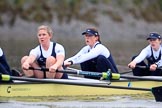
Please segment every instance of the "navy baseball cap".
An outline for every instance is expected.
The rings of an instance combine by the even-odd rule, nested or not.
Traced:
[[[147,40],[152,39],[161,39],[161,36],[159,34],[155,33],[150,33],[148,38],[147,39]]]
[[[93,36],[94,35],[95,36],[99,36],[99,33],[96,31],[92,29],[86,29],[86,31],[81,34],[83,35],[88,34]]]

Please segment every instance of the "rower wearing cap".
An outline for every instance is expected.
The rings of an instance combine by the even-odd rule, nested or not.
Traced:
[[[162,74],[161,69],[157,69],[157,68],[162,66],[162,54],[161,50],[162,52],[161,40],[161,36],[157,33],[150,33],[148,37],[147,38],[147,39],[149,43],[149,45],[142,50],[138,56],[133,57],[131,62],[128,64],[128,68],[129,67],[133,69],[133,74],[136,76],[162,76]],[[139,67],[136,66],[136,65],[141,66],[145,66],[149,68],[143,68],[143,69]],[[147,65],[144,61],[144,59],[147,59],[148,63]]]
[[[110,51],[102,44],[101,45],[100,36],[98,32],[95,28],[89,28],[84,32],[81,34],[84,35],[86,44],[77,54],[72,57],[71,57],[64,61],[64,65],[67,66],[69,66],[75,64],[80,64],[82,70],[85,71],[103,72],[107,72],[110,68],[112,72],[117,73],[118,73],[118,70],[112,56],[111,55]],[[93,78],[95,77],[85,76],[87,78]]]

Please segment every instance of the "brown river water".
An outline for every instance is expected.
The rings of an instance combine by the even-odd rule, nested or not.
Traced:
[[[98,97],[98,99],[84,100],[71,100],[71,102],[69,98],[69,100],[51,101],[32,102],[20,101],[10,100],[6,101],[2,101],[0,104],[0,108],[10,108],[8,107],[17,108],[161,108],[162,104],[161,102],[155,102],[155,100],[153,99],[143,99],[145,98],[140,99],[136,99],[132,97],[128,96],[112,96],[108,97],[104,97],[104,100],[103,97]]]

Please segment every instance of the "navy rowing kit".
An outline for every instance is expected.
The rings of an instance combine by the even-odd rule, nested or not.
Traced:
[[[1,48],[0,49],[0,73],[10,75],[12,75],[12,71],[11,73],[10,68],[6,60],[6,58]]]
[[[37,60],[38,65],[41,67],[45,67],[46,65],[46,59],[43,55],[41,46],[39,46],[40,48],[41,54],[39,58]],[[55,59],[56,58],[55,47],[56,43],[53,43],[53,47],[51,57],[52,55]]]
[[[150,71],[149,69],[150,65],[155,64],[159,67],[161,67],[162,65],[162,53],[161,55],[162,46],[160,46],[160,47],[157,51],[153,50],[151,46],[149,45],[145,48],[144,48],[138,56],[135,56],[131,59],[133,60],[137,63],[136,65],[149,67],[145,69],[138,68],[140,67],[135,67],[135,69],[133,69],[133,74],[137,76],[151,76],[149,75],[154,76],[162,76],[162,72],[161,69],[157,69],[154,71]],[[144,61],[145,57],[146,58],[148,63],[146,64]]]
[[[48,50],[46,52],[41,45],[38,46],[30,51],[30,54],[35,55],[37,60],[38,65],[41,67],[45,67],[46,65],[46,58],[50,56],[54,56],[52,57],[56,58],[56,56],[62,54],[60,55],[65,55],[65,52],[63,46],[57,43],[51,42],[50,41],[50,45]],[[66,73],[64,73],[61,79],[67,79],[68,77]]]
[[[81,69],[84,71],[88,71],[101,72],[107,72],[109,68],[114,73],[118,73],[118,70],[112,56],[111,55],[109,50],[103,45],[99,42],[96,42],[94,46],[93,47],[92,49],[89,45],[88,45],[82,48],[77,54],[70,58],[64,61],[72,61],[74,65],[75,64],[79,64],[81,65]],[[86,76],[84,77],[92,78],[92,76]]]

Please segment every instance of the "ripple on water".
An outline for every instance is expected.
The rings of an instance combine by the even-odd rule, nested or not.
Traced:
[[[148,95],[144,96],[146,95],[142,96],[141,95],[139,96],[110,96],[92,97],[83,99],[68,99],[68,97],[65,97],[65,100],[55,101],[57,99],[54,99],[49,101],[31,102],[33,101],[28,102],[22,101],[8,100],[10,101],[3,102],[0,104],[0,108],[8,108],[8,106],[12,106],[12,108],[160,108],[162,105],[162,103],[160,102],[154,102],[156,101],[152,98],[148,97]],[[138,97],[142,97],[141,99]]]

